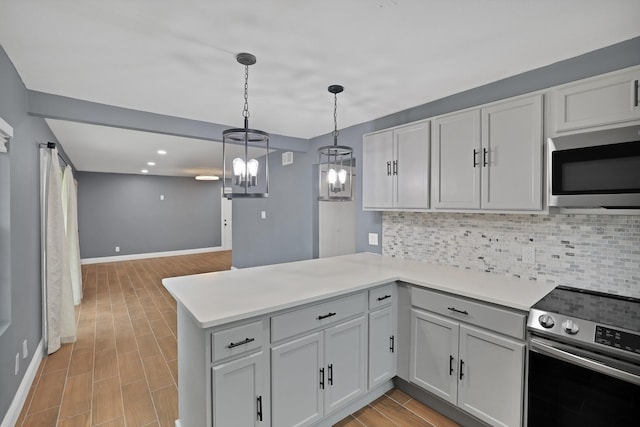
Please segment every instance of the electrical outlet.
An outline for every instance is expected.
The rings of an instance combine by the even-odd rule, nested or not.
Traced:
[[[160,200],[163,201],[164,201],[165,197],[164,195],[160,195]]]
[[[120,252],[120,247],[118,246],[115,247],[115,251],[116,253]]]
[[[526,264],[534,264],[537,262],[535,261],[536,255],[536,251],[535,247],[531,246],[524,246],[522,249],[522,262]]]
[[[261,211],[261,219],[266,219],[266,211]]]
[[[23,341],[22,352],[22,358],[25,359],[28,357],[28,342],[26,339]]]
[[[19,371],[20,363],[20,355],[21,354],[17,353],[15,359],[15,366],[14,375],[18,375]]]
[[[369,233],[368,236],[368,241],[369,245],[373,245],[377,246],[378,244],[378,233]]]

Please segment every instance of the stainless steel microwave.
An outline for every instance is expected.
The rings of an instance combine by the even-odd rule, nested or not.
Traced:
[[[549,206],[573,208],[589,208],[636,209],[640,208],[640,126],[628,127],[559,137],[549,139],[548,160]]]

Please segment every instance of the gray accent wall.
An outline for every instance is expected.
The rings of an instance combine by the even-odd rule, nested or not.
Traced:
[[[361,162],[363,134],[523,94],[612,71],[640,64],[640,37],[626,41],[469,90],[371,121],[340,130],[340,143],[354,147],[357,168]],[[310,253],[309,257],[317,256],[317,232],[318,224],[316,194],[313,188],[306,187],[306,192],[299,191],[305,181],[315,184],[316,180],[309,177],[317,160],[316,148],[332,143],[331,136],[327,134],[310,140],[311,145],[308,152],[293,157],[297,166],[286,171],[286,182],[272,181],[270,197],[280,200],[284,197],[279,186],[283,185],[283,192],[290,191],[292,183],[296,183],[296,191],[290,194],[300,194],[301,200],[287,200],[286,204],[270,203],[272,217],[297,218],[293,223],[280,222],[268,233],[255,238],[257,230],[254,222],[258,220],[255,214],[237,216],[234,202],[234,244],[233,266],[242,267],[295,260],[288,247],[295,238],[296,248],[305,248],[295,259],[302,259],[302,253]],[[362,179],[356,179],[356,252],[381,252],[382,246],[368,246],[368,233],[378,233],[382,245],[382,216],[380,212],[366,212],[362,210]],[[245,210],[250,211],[257,205],[269,203],[264,201],[244,200],[242,205]],[[311,221],[308,227],[293,213],[284,210],[294,209],[301,216],[311,215]]]
[[[294,153],[294,161],[292,165],[282,166],[280,151],[271,154],[269,159],[270,191],[268,198],[249,199],[233,198],[233,242],[232,263],[234,267],[240,268],[308,259],[312,257],[311,231],[312,227],[312,168],[311,157],[305,153]],[[266,213],[266,219],[261,219],[261,211]]]
[[[6,183],[0,184],[3,189],[0,193],[0,205],[10,204],[10,227],[8,235],[2,234],[2,245],[6,246],[6,239],[10,239],[10,271],[11,305],[10,326],[0,336],[0,419],[4,418],[28,366],[34,355],[36,347],[42,337],[41,328],[40,238],[39,201],[39,173],[38,144],[49,141],[57,142],[43,119],[29,116],[26,103],[27,91],[21,79],[4,50],[0,46],[0,116],[14,128],[14,136],[11,141],[9,158],[3,156],[0,165],[3,170],[2,175],[6,176],[5,165],[9,164],[10,195],[6,195]],[[20,368],[18,375],[14,375],[15,355],[21,352],[22,343],[25,338],[28,342],[29,357],[25,359],[20,358]]]
[[[78,177],[78,221],[81,259],[214,247],[221,246],[221,183],[217,181],[197,181],[193,178],[160,176],[79,172]],[[120,246],[120,253],[115,252],[115,246]]]

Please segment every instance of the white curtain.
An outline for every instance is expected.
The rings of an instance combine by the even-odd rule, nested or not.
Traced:
[[[42,180],[45,185],[43,197],[44,206],[42,212],[45,216],[42,222],[44,239],[44,269],[43,273],[46,316],[47,352],[51,354],[60,348],[61,343],[74,342],[76,338],[75,314],[73,304],[73,294],[71,276],[71,268],[68,258],[68,249],[66,244],[65,227],[65,221],[62,198],[62,174],[59,163],[57,148],[40,150],[45,161],[41,161],[41,172],[47,178]]]
[[[78,229],[77,206],[77,189],[71,166],[66,166],[63,176],[62,185],[62,197],[66,242],[66,253],[70,270],[70,279],[74,305],[79,305],[82,300],[82,277],[80,259]]]

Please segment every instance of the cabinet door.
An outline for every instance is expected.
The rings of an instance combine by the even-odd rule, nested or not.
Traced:
[[[396,337],[395,324],[392,307],[388,307],[375,311],[369,314],[369,372],[368,383],[369,389],[373,388],[379,384],[394,377],[396,373]]]
[[[486,209],[515,210],[542,210],[542,158],[543,150],[542,127],[542,95],[530,97],[503,103],[482,109],[482,199],[481,208]]]
[[[392,166],[392,172],[396,181],[395,187],[396,191],[395,207],[413,209],[425,209],[429,207],[429,189],[430,183],[429,174],[430,170],[429,129],[429,122],[423,122],[412,125],[402,127],[394,130],[395,154]]]
[[[353,320],[328,328],[325,332],[325,361],[326,365],[324,407],[326,415],[353,399],[357,397],[366,391],[366,318],[362,316]]]
[[[480,109],[440,118],[433,120],[432,133],[433,198],[434,208],[471,209],[480,209],[481,150],[480,141]]]
[[[458,405],[462,408],[484,421],[494,426],[520,426],[522,421],[523,405],[524,344],[484,331],[468,326],[462,325],[460,329],[460,358],[462,378],[459,383],[458,390]]]
[[[638,82],[640,78],[640,69],[629,72],[609,76],[594,78],[564,86],[554,91],[555,123],[555,133],[625,122],[640,119],[639,93]]]
[[[451,403],[456,404],[457,394],[457,365],[459,324],[438,316],[418,310],[412,308],[412,326],[410,372],[410,380],[417,385]]]
[[[318,332],[272,348],[272,425],[277,426],[306,426],[321,418],[323,413],[323,390],[320,385],[321,375],[319,370],[323,365],[323,332]],[[326,385],[326,372],[324,378]],[[241,425],[236,423],[231,425]]]
[[[387,131],[369,135],[366,135],[363,139],[363,163],[362,167],[363,199],[363,209],[382,208],[391,208],[393,200],[393,183],[392,174],[393,152],[393,131]]]
[[[234,425],[251,426],[265,426],[270,424],[267,416],[268,398],[265,394],[265,390],[263,378],[266,367],[264,351],[256,353],[212,368],[213,382],[213,401],[212,406],[214,427],[221,427]]]

